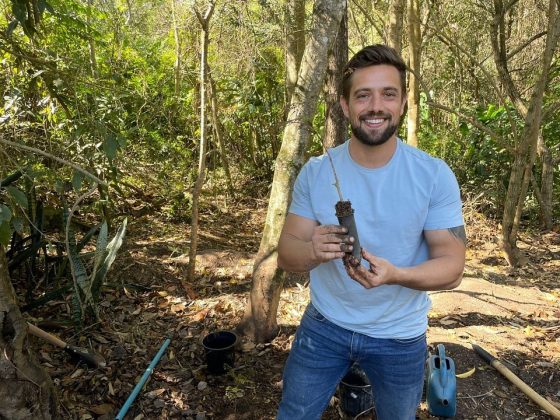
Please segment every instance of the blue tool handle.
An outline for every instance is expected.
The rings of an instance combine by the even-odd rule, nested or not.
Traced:
[[[158,352],[155,356],[139,381],[131,393],[123,406],[115,418],[115,420],[122,420],[126,414],[132,404],[140,392],[145,383],[155,367],[163,355],[170,343],[171,339],[167,338],[163,343]]]
[[[442,387],[446,387],[448,379],[447,364],[444,344],[440,344],[437,346],[440,360],[440,380],[441,378],[440,384],[441,382]]]

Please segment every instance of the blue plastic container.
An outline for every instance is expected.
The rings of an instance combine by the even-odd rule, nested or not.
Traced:
[[[428,411],[432,415],[442,417],[454,417],[456,414],[456,385],[455,366],[453,360],[445,355],[445,347],[441,344],[437,345],[438,354],[430,356],[426,363],[426,399]]]

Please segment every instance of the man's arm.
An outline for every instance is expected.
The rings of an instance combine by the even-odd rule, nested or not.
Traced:
[[[280,236],[278,247],[278,266],[286,271],[297,272],[307,272],[324,262],[344,257],[344,250],[352,250],[350,243],[354,240],[345,235],[346,228],[336,225],[320,225],[314,220],[289,213]]]
[[[418,290],[446,290],[455,288],[461,283],[465,260],[466,244],[466,237],[464,226],[458,226],[449,229],[433,230],[424,231],[424,235],[428,245],[430,254],[427,262],[411,267],[396,267],[384,259],[374,256],[363,249],[363,256],[370,264],[370,272],[362,266],[348,269],[348,273],[351,277],[367,288],[377,287],[383,284],[396,284]]]

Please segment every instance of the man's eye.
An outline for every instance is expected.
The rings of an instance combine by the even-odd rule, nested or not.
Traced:
[[[357,99],[362,99],[367,98],[367,95],[365,94],[359,94],[358,96],[357,94]]]
[[[396,95],[396,93],[394,92],[385,92],[385,96],[391,97],[395,97]]]

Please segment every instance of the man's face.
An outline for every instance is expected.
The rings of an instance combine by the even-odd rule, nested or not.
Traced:
[[[343,96],[340,101],[342,108],[351,125],[353,137],[365,145],[376,146],[383,144],[395,136],[406,102],[402,92],[399,72],[395,67],[388,65],[375,65],[355,70],[352,76],[348,102]]]

